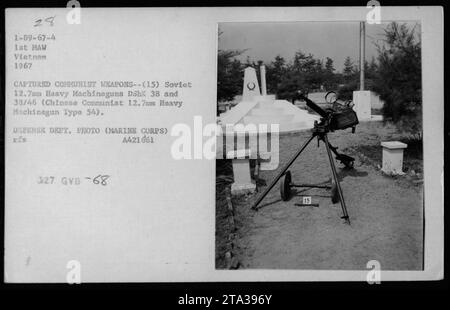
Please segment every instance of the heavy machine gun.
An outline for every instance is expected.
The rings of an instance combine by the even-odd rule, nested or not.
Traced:
[[[297,92],[295,99],[305,100],[307,106],[320,116],[320,122],[315,121],[312,130],[312,134],[308,139],[280,171],[252,206],[252,209],[257,210],[260,203],[279,180],[280,182],[280,193],[283,200],[288,200],[290,196],[292,187],[326,188],[331,190],[331,198],[333,203],[340,202],[343,214],[342,218],[350,225],[350,221],[341,187],[338,178],[334,161],[332,156],[332,152],[336,155],[336,159],[342,163],[348,168],[353,168],[354,158],[338,152],[336,147],[332,146],[329,142],[327,133],[330,132],[351,128],[354,134],[356,126],[359,122],[356,114],[352,107],[350,102],[343,104],[339,104],[336,99],[336,94],[333,92],[328,92],[325,97],[327,103],[332,104],[332,108],[323,109],[307,97],[304,92]],[[318,142],[322,141],[325,145],[332,173],[331,185],[296,184],[292,182],[292,175],[288,169],[295,161],[308,145],[317,136]]]

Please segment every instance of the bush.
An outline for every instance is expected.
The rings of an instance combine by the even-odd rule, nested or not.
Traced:
[[[391,23],[385,31],[385,37],[384,44],[378,47],[379,51],[378,62],[378,71],[374,80],[374,89],[385,103],[382,112],[385,119],[391,121],[404,131],[420,137],[422,130],[421,66],[421,50],[420,43],[415,32],[415,28],[410,29],[404,24]]]
[[[354,81],[339,87],[337,96],[339,100],[347,101],[348,100],[352,100],[353,98],[353,91],[357,90],[358,86],[358,82]]]

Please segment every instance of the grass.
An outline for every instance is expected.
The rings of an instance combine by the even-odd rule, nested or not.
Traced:
[[[226,268],[225,254],[228,247],[228,236],[232,231],[228,219],[228,214],[226,196],[226,192],[233,181],[233,176],[231,160],[224,160],[216,160],[216,237],[216,241],[215,243],[216,247],[215,256],[216,268],[221,269]]]
[[[409,145],[404,153],[404,166],[405,172],[413,170],[417,173],[423,173],[423,143],[422,139],[418,139],[409,137],[401,138],[400,141]]]
[[[367,122],[358,125],[357,130],[358,141],[351,146],[346,148],[351,152],[361,156],[363,161],[376,167],[382,165],[382,153],[380,145],[381,141],[399,141],[407,144],[409,146],[404,150],[403,167],[404,172],[409,172],[413,170],[417,173],[423,173],[423,144],[421,139],[418,139],[410,134],[404,132],[400,132],[392,123],[372,122]]]

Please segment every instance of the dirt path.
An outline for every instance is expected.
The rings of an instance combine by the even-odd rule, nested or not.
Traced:
[[[344,224],[340,204],[332,204],[329,191],[322,189],[294,189],[294,195],[288,202],[281,201],[278,185],[271,191],[262,203],[259,212],[250,211],[250,204],[256,199],[254,195],[247,199],[243,197],[234,201],[237,210],[238,228],[237,249],[242,268],[319,269],[366,269],[367,262],[374,259],[379,261],[383,270],[415,270],[422,269],[422,239],[423,235],[422,198],[422,185],[414,184],[403,177],[393,178],[385,176],[374,166],[364,164],[358,157],[353,170],[343,170],[341,164],[337,163],[338,172],[351,220],[351,226]],[[324,145],[317,149],[317,144],[314,140],[290,169],[294,183],[318,183],[329,180],[331,174]],[[341,132],[329,135],[331,143],[343,149],[365,139],[381,139],[376,135],[367,134],[373,130],[368,124],[363,133],[357,136]],[[309,136],[308,132],[282,137],[280,143],[281,167],[297,149],[297,143],[301,144]],[[302,200],[301,195],[312,196],[312,203],[319,203],[319,207],[301,207],[293,205]],[[269,183],[277,171],[263,171],[259,177]]]

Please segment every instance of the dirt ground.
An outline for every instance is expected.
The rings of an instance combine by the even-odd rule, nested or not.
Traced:
[[[356,134],[352,135],[348,130],[329,134],[330,143],[356,158],[353,170],[344,169],[340,162],[336,164],[351,222],[350,226],[344,223],[340,204],[331,202],[329,190],[295,188],[291,200],[281,201],[278,183],[263,201],[258,212],[249,209],[253,202],[278,171],[262,171],[260,175],[262,186],[259,186],[259,192],[253,195],[237,197],[233,199],[237,229],[235,247],[240,263],[240,268],[291,269],[324,269],[359,270],[366,269],[366,265],[369,260],[379,260],[382,270],[421,270],[423,263],[423,205],[421,175],[421,161],[405,161],[405,170],[412,173],[399,177],[385,176],[379,169],[381,154],[380,141],[385,140],[401,139],[402,137],[393,127],[383,126],[381,122],[369,122],[358,125]],[[320,183],[330,180],[331,172],[324,145],[317,148],[317,143],[314,139],[290,169],[294,183]],[[280,169],[311,133],[305,132],[280,137]],[[312,196],[312,203],[318,203],[319,207],[301,207],[294,204],[302,201],[302,196]]]

